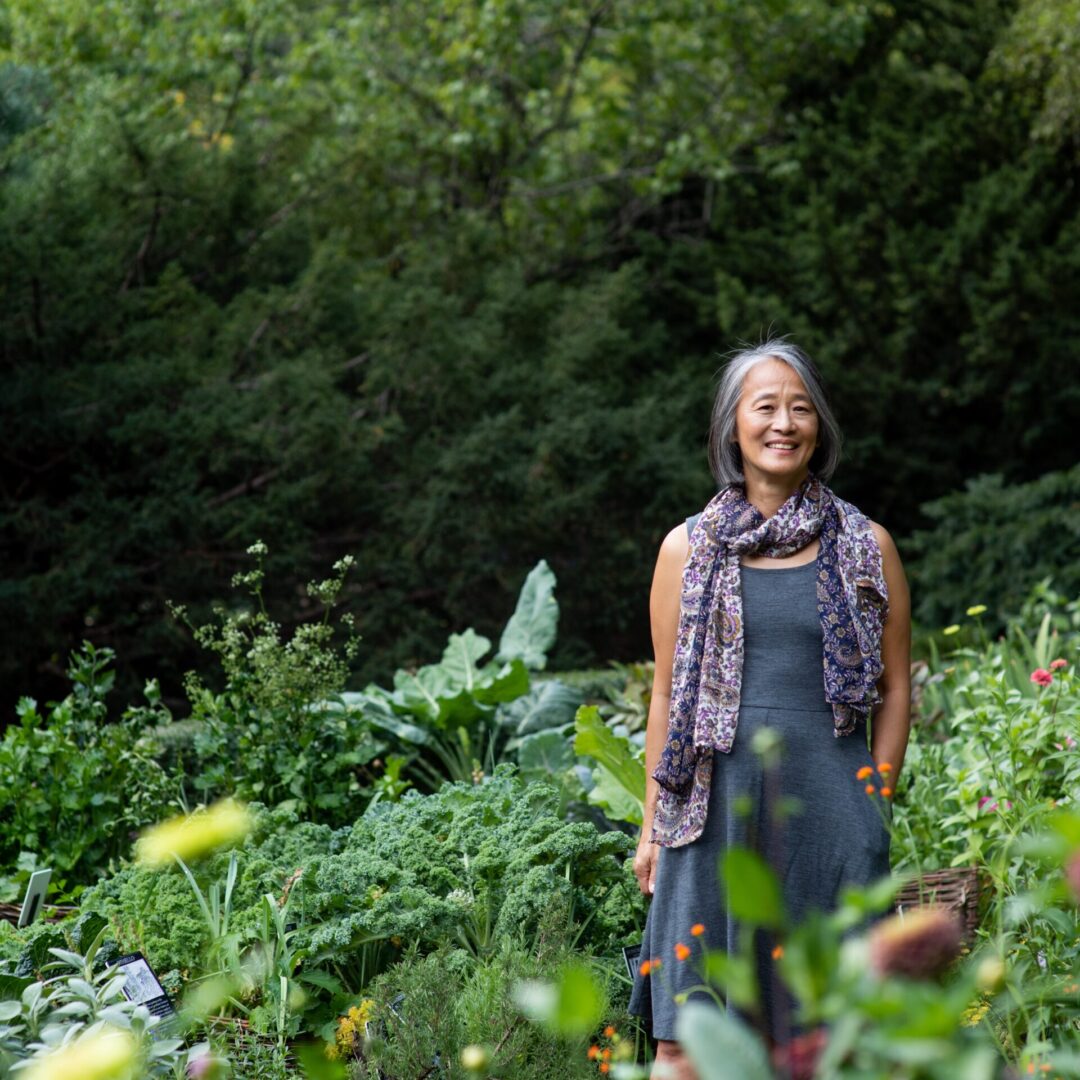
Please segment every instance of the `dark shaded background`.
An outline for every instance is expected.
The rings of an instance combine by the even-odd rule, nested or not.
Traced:
[[[270,546],[268,598],[286,629],[318,614],[303,586],[348,552],[360,563],[345,599],[364,635],[355,684],[437,656],[449,631],[469,626],[496,635],[530,566],[545,557],[558,575],[562,615],[555,667],[648,656],[647,591],[660,538],[713,494],[703,448],[716,373],[725,350],[770,331],[790,334],[820,362],[848,443],[834,486],[904,541],[919,618],[931,627],[982,601],[999,617],[1045,572],[1070,585],[1080,542],[1076,441],[1080,263],[1076,108],[1054,81],[1061,50],[1027,5],[952,2],[756,13],[717,4],[703,24],[691,5],[521,4],[496,29],[420,19],[412,2],[344,15],[331,3],[249,24],[237,4],[152,17],[134,3],[121,20],[51,37],[48,11],[0,15],[0,356],[4,445],[0,473],[0,680],[6,720],[18,695],[61,696],[67,653],[83,639],[115,648],[125,701],[152,675],[175,700],[183,670],[201,663],[191,638],[165,614],[170,598],[204,619],[214,599],[240,602],[228,585],[255,539]],[[1000,476],[933,514],[921,508],[987,473]]]

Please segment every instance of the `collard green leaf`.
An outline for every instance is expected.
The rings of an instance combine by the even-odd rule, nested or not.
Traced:
[[[520,592],[516,608],[501,636],[497,657],[501,661],[520,659],[530,670],[542,670],[546,665],[546,654],[555,641],[558,619],[558,606],[554,596],[555,576],[545,560],[540,560],[527,577]]]
[[[373,727],[387,732],[407,744],[426,745],[430,738],[428,730],[409,722],[395,712],[390,703],[390,696],[377,687],[371,686],[364,693],[348,692],[341,695],[346,707],[351,710],[360,710]]]
[[[574,749],[579,754],[593,759],[597,764],[593,774],[597,784],[589,794],[590,802],[600,806],[613,817],[618,812],[621,816],[615,819],[642,822],[645,792],[645,770],[642,752],[628,739],[614,734],[603,722],[596,706],[581,706],[576,715]],[[625,808],[632,803],[634,817],[625,817]],[[615,799],[618,809],[610,801],[614,788],[620,793]]]
[[[572,768],[576,760],[571,741],[559,731],[550,730],[534,733],[524,738],[521,742],[518,753],[518,762],[522,773],[527,778],[541,778],[552,779]]]
[[[599,767],[593,771],[593,786],[588,790],[587,799],[590,804],[600,807],[608,818],[614,821],[625,821],[635,825],[641,825],[643,821],[643,802],[625,789],[609,770]]]
[[[500,666],[493,663],[485,666],[482,672],[482,680],[475,688],[474,695],[477,700],[485,704],[498,704],[514,700],[528,692],[530,685],[529,671],[520,659],[515,659]]]
[[[540,731],[561,728],[573,723],[575,712],[582,702],[581,692],[556,679],[541,682],[531,688],[527,694],[519,697],[499,710],[499,722],[519,737]]]
[[[480,679],[478,661],[490,650],[491,644],[489,640],[477,634],[471,628],[460,634],[452,634],[444,651],[442,659],[436,670],[445,678],[447,685],[473,694]],[[432,671],[430,667],[421,671]]]

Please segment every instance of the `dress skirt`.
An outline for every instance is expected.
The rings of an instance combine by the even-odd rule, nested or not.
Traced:
[[[832,711],[825,700],[821,626],[816,603],[816,561],[802,566],[771,569],[743,568],[744,662],[740,713],[732,752],[715,752],[708,810],[703,835],[685,847],[660,849],[652,899],[643,937],[641,959],[660,959],[658,969],[635,977],[629,1011],[643,1017],[655,1039],[674,1040],[677,1010],[675,997],[702,983],[701,949],[738,951],[740,926],[725,910],[718,873],[725,848],[741,845],[762,853],[778,876],[789,923],[797,926],[812,910],[833,911],[844,887],[866,885],[889,874],[889,838],[878,796],[868,795],[856,772],[871,762],[864,724],[848,736],[834,737]],[[769,1037],[784,1040],[797,1029],[791,998],[776,977],[775,939],[761,930],[755,936],[754,953],[761,996],[761,1027]],[[767,771],[751,745],[755,732],[766,727],[780,737],[780,763]],[[689,996],[712,1000],[698,990]]]

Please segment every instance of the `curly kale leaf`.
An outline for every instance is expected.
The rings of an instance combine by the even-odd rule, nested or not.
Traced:
[[[380,804],[354,826],[342,852],[322,860],[315,875],[312,913],[324,923],[311,934],[310,947],[316,954],[344,951],[396,935],[430,949],[449,941],[465,942],[475,951],[485,950],[501,937],[522,934],[553,903],[590,912],[623,876],[621,863],[632,845],[627,837],[617,832],[602,833],[589,823],[567,823],[558,816],[558,793],[543,784],[522,785],[511,767],[502,766],[482,784],[450,783],[431,796],[410,792],[398,804]]]

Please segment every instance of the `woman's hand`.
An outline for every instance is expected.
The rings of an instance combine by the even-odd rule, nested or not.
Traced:
[[[644,835],[639,842],[633,862],[633,871],[643,895],[649,896],[653,895],[660,845],[650,842]]]

